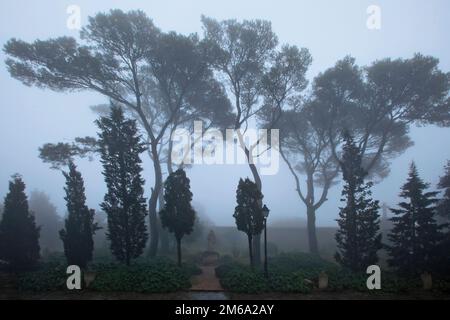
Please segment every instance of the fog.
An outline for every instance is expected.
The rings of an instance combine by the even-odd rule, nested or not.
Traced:
[[[382,11],[381,30],[369,30],[366,26],[367,14],[365,9],[375,1],[263,1],[144,1],[53,1],[47,0],[33,1],[0,1],[0,43],[2,47],[11,37],[31,41],[66,35],[78,38],[78,31],[66,28],[67,7],[73,4],[80,5],[84,24],[89,16],[115,7],[124,10],[141,9],[164,31],[172,30],[184,34],[195,32],[202,33],[200,18],[202,14],[220,20],[234,18],[239,20],[260,18],[271,21],[274,32],[278,35],[280,42],[308,48],[314,61],[308,72],[308,79],[312,80],[318,73],[334,65],[336,61],[349,54],[362,66],[386,57],[399,58],[410,58],[417,52],[439,58],[441,71],[450,72],[450,45],[448,38],[450,5],[449,1],[376,1]],[[94,122],[97,117],[91,110],[90,106],[109,102],[99,94],[84,91],[76,93],[59,93],[25,86],[10,76],[4,63],[5,54],[0,52],[0,85],[2,96],[0,104],[0,199],[7,194],[9,177],[16,172],[22,174],[29,194],[36,189],[48,194],[62,217],[65,213],[64,190],[64,178],[60,171],[52,169],[38,158],[38,148],[48,142],[70,141],[77,136],[95,136],[97,129]],[[414,145],[392,161],[390,175],[374,187],[374,198],[393,206],[398,200],[399,187],[406,181],[409,163],[414,160],[423,179],[435,186],[450,155],[449,140],[450,128],[426,127],[412,127],[410,135]],[[201,204],[202,210],[215,225],[234,226],[235,191],[240,177],[252,177],[247,164],[239,165],[194,165],[187,173],[190,179],[195,204]],[[305,208],[295,191],[294,180],[280,158],[280,169],[277,175],[262,176],[264,201],[271,210],[269,221],[286,220],[305,218]],[[85,179],[86,193],[89,207],[98,209],[106,190],[99,161],[76,161]],[[334,226],[338,213],[340,185],[332,187],[327,201],[317,212],[318,226]],[[143,154],[147,198],[153,181],[153,171],[148,157]]]

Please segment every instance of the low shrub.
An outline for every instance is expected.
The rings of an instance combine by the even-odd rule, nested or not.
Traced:
[[[201,273],[201,270],[196,265],[188,263],[183,264],[181,268],[169,259],[159,258],[158,259],[144,260],[137,262],[129,267],[112,262],[95,263],[91,265],[89,269],[95,273],[95,279],[91,284],[89,289],[100,291],[148,292],[156,293],[171,292],[186,289],[190,287],[190,282],[189,280],[192,275]],[[37,271],[22,273],[19,277],[18,282],[19,290],[24,291],[41,292],[61,290],[65,290],[67,276],[66,271],[67,265],[63,263],[51,262],[40,265]]]
[[[201,268],[196,265],[195,263],[187,262],[186,263],[182,263],[182,270],[189,276],[200,275],[202,272]]]
[[[218,276],[223,287],[227,290],[238,293],[244,293],[255,294],[269,291],[269,285],[262,273],[258,270],[252,270],[248,267],[242,265],[234,264],[232,265],[225,265],[216,269],[216,273]]]
[[[276,273],[281,272],[285,273],[294,272],[301,270],[307,278],[316,278],[321,271],[329,272],[336,270],[339,268],[336,264],[330,262],[323,259],[318,256],[310,254],[304,253],[282,253],[275,257],[268,259],[269,270],[270,270]]]
[[[450,293],[450,276],[440,276],[442,277],[437,277],[437,278],[433,280],[433,286],[434,290],[436,290],[440,292],[446,293],[446,294]]]
[[[216,274],[219,278],[223,287],[231,292],[242,293],[280,292],[291,293],[309,293],[313,286],[317,287],[319,274],[324,271],[328,276],[328,286],[327,291],[352,291],[376,294],[392,293],[397,294],[406,294],[422,289],[421,277],[400,277],[393,272],[383,271],[381,275],[381,290],[368,290],[367,285],[368,275],[364,272],[356,273],[341,267],[331,262],[324,260],[317,256],[304,253],[283,253],[269,260],[269,279],[265,279],[261,269],[253,270],[249,267],[226,259],[223,263],[216,268]],[[433,290],[437,292],[450,292],[450,279],[436,274],[433,278]],[[307,279],[312,281],[304,281]]]
[[[171,260],[162,259],[144,263],[137,263],[130,266],[118,265],[102,265],[96,266],[96,277],[89,288],[98,291],[110,291],[160,293],[173,292],[190,288],[190,283],[189,279],[193,272],[199,272],[196,268],[189,266],[178,267]]]
[[[310,286],[305,282],[305,275],[301,272],[283,272],[278,270],[275,272],[271,269],[269,278],[266,279],[262,270],[258,269],[253,270],[247,266],[232,262],[220,265],[215,270],[216,274],[219,278],[222,285],[226,290],[237,293],[243,293],[254,294],[268,292],[279,292],[302,293],[306,293],[311,290]]]
[[[306,277],[304,273],[300,271],[295,272],[287,273],[282,273],[270,274],[269,281],[269,286],[271,290],[275,292],[292,293],[309,293],[312,289],[310,285],[305,282]]]
[[[358,291],[367,291],[366,283],[368,275],[360,273],[355,273],[349,270],[344,269],[340,268],[336,268],[332,269],[325,270],[328,276],[328,291],[341,291],[345,290]]]
[[[66,280],[66,265],[59,263],[47,263],[39,266],[39,268],[37,271],[27,272],[20,274],[18,280],[18,289],[21,291],[42,292],[60,290],[65,288]]]

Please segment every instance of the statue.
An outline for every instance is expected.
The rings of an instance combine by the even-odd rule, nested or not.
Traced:
[[[218,261],[219,257],[219,253],[216,252],[215,249],[217,241],[215,234],[213,230],[210,230],[207,237],[208,244],[207,245],[207,249],[202,255],[202,264],[205,265],[216,265]]]
[[[207,237],[208,244],[207,249],[207,251],[211,251],[209,252],[215,251],[215,248],[217,241],[215,234],[213,230],[210,230]]]

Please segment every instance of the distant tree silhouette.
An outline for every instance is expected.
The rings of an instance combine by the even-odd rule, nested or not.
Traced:
[[[48,195],[41,191],[35,190],[30,193],[29,206],[35,217],[36,223],[40,228],[40,237],[39,241],[42,254],[58,251],[62,251],[62,244],[59,235],[59,230],[61,230],[63,223],[61,217],[58,215],[56,207],[52,204]]]
[[[390,219],[393,223],[393,228],[388,236],[392,244],[387,247],[390,257],[388,263],[400,272],[408,274],[415,274],[426,271],[430,272],[435,269],[437,261],[437,250],[442,237],[435,219],[436,214],[437,192],[426,192],[428,185],[419,176],[416,166],[413,162],[410,167],[409,175],[406,183],[402,186],[400,196],[405,200],[398,204],[398,208],[390,209],[396,216]]]
[[[313,254],[319,254],[319,249],[318,240],[316,234],[316,212],[327,200],[328,192],[339,172],[339,166],[330,149],[330,145],[328,137],[328,131],[320,113],[319,113],[314,101],[309,101],[304,105],[299,106],[291,110],[284,111],[279,122],[280,126],[280,154],[287,164],[289,169],[295,180],[296,191],[299,197],[306,207],[309,252]],[[306,182],[304,188],[301,182],[301,175],[306,175]]]
[[[250,264],[253,267],[255,263],[253,255],[253,242],[254,236],[262,232],[264,225],[264,219],[260,204],[263,198],[262,194],[259,190],[256,184],[247,178],[244,180],[240,179],[238,186],[236,195],[237,205],[235,208],[235,212],[233,216],[235,219],[238,230],[246,233],[248,240]]]
[[[67,209],[67,215],[64,228],[60,232],[60,237],[63,242],[65,256],[69,265],[77,265],[81,268],[85,268],[88,262],[92,260],[94,244],[93,241],[93,236],[97,230],[97,226],[94,222],[94,217],[95,211],[87,207],[85,203],[86,201],[84,182],[81,174],[74,163],[70,161],[69,166],[69,172],[63,172],[66,182],[66,186],[64,189],[66,194],[65,198]]]
[[[107,188],[107,192],[101,205],[102,209],[106,212],[108,219],[108,231],[107,235],[113,255],[120,261],[129,265],[131,260],[137,258],[143,253],[148,237],[145,219],[147,215],[146,200],[143,195],[144,191],[143,187],[144,181],[141,175],[142,169],[140,155],[146,149],[137,130],[136,120],[126,119],[121,108],[113,107],[109,116],[100,118],[96,123],[100,129],[99,140],[101,155],[101,162],[103,166],[103,173]]]
[[[344,142],[339,133],[346,129],[353,137],[363,158],[363,167],[368,173],[367,178],[380,180],[388,175],[389,171],[390,160],[404,152],[412,144],[409,134],[409,127],[416,123],[424,124],[429,123],[443,124],[450,119],[450,105],[448,98],[450,87],[450,83],[448,74],[439,69],[439,60],[433,57],[416,54],[411,58],[405,59],[380,59],[365,67],[358,66],[353,57],[346,57],[336,63],[334,67],[328,69],[317,76],[314,81],[312,94],[329,134],[329,142],[334,156],[338,158]]]
[[[345,206],[340,209],[338,222],[339,228],[336,234],[336,238],[338,249],[336,256],[336,260],[342,265],[354,271],[365,271],[368,266],[374,264],[378,261],[377,251],[381,248],[381,234],[379,233],[380,223],[378,211],[379,207],[378,201],[374,201],[371,197],[371,182],[365,183],[364,179],[366,172],[362,167],[362,157],[352,138],[348,133],[344,133],[344,138],[345,144],[343,150],[343,155],[340,163],[343,174],[344,186],[342,193],[342,201],[345,201]]]
[[[164,184],[164,206],[160,213],[160,219],[163,227],[168,229],[168,231],[174,234],[177,244],[177,252],[178,264],[181,265],[181,241],[184,235],[189,235],[193,230],[196,218],[196,214],[191,204],[192,198],[192,193],[190,190],[190,181],[187,177],[185,172],[182,168],[170,174]]]
[[[14,175],[9,183],[9,191],[4,200],[4,210],[0,226],[0,259],[9,263],[9,267],[14,271],[18,271],[34,267],[40,258],[39,235],[39,227],[36,226],[34,215],[29,210],[27,197],[25,193],[25,184],[19,175]]]

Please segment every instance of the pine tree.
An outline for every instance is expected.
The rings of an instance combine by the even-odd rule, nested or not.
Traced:
[[[140,155],[146,149],[138,132],[135,120],[129,120],[125,118],[122,109],[118,107],[113,107],[110,116],[101,118],[96,122],[101,131],[99,137],[101,160],[103,167],[103,173],[107,187],[107,192],[101,205],[102,209],[106,212],[108,220],[108,229],[107,236],[110,241],[110,247],[113,254],[118,260],[129,265],[132,259],[139,257],[143,253],[148,237],[145,220],[147,213],[146,200],[143,196],[144,191],[143,187],[144,181],[141,175],[142,169]]]
[[[39,236],[40,228],[36,226],[34,215],[29,210],[27,197],[25,193],[25,184],[19,175],[14,175],[9,183],[9,191],[4,201],[4,209],[2,219],[0,225],[0,259],[8,262],[11,270],[16,271],[32,268],[35,266],[40,257]]]
[[[70,161],[69,166],[69,172],[63,172],[66,182],[66,186],[64,189],[66,194],[65,198],[68,213],[65,222],[65,228],[60,231],[60,237],[63,242],[64,250],[68,265],[76,265],[84,269],[88,262],[92,260],[94,244],[93,240],[93,236],[98,228],[96,223],[94,223],[94,210],[88,208],[85,203],[86,201],[84,182],[81,174],[74,163]]]
[[[342,265],[354,271],[365,271],[368,266],[374,264],[378,261],[377,251],[382,248],[381,241],[381,234],[379,233],[380,223],[378,211],[379,207],[378,201],[371,199],[371,182],[363,182],[367,174],[362,167],[362,157],[352,138],[349,134],[344,134],[344,138],[345,144],[343,150],[343,157],[340,163],[343,174],[343,179],[345,183],[342,193],[342,197],[341,201],[345,202],[345,206],[340,209],[338,222],[339,228],[335,237],[337,242],[338,250],[335,256],[336,260]]]
[[[439,181],[438,188],[442,190],[443,192],[443,197],[439,202],[438,207],[438,211],[439,215],[445,219],[450,222],[450,161],[448,161],[447,166],[446,164],[444,176],[441,177]]]
[[[249,249],[250,264],[253,268],[254,264],[252,245],[254,236],[259,234],[262,232],[264,225],[264,218],[260,204],[263,198],[262,194],[259,190],[256,184],[247,178],[244,180],[240,179],[236,193],[237,205],[235,208],[235,212],[233,216],[235,219],[238,230],[247,234]]]
[[[181,265],[181,241],[184,235],[189,235],[193,230],[196,217],[195,210],[191,207],[192,195],[190,188],[190,181],[187,177],[185,172],[182,168],[170,174],[164,184],[164,207],[160,212],[160,218],[163,227],[168,229],[168,231],[174,234],[177,244],[177,250],[178,264]]]
[[[435,269],[437,261],[437,250],[441,237],[440,228],[437,224],[434,218],[436,213],[437,192],[426,192],[428,185],[419,177],[417,169],[414,163],[412,163],[410,169],[408,178],[406,183],[402,186],[400,195],[405,201],[400,202],[397,209],[390,209],[395,215],[391,220],[394,226],[388,237],[393,244],[387,248],[390,255],[389,264],[400,272],[406,274],[417,274],[425,271],[429,272]]]
[[[445,170],[444,176],[441,177],[439,181],[438,188],[442,190],[444,196],[439,200],[437,208],[439,217],[444,223],[439,227],[443,230],[442,239],[438,246],[438,266],[437,271],[446,275],[450,275],[450,208],[450,161],[448,161]]]

